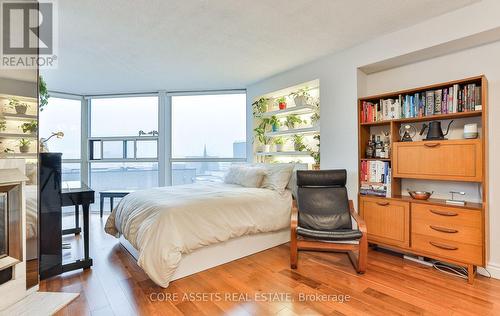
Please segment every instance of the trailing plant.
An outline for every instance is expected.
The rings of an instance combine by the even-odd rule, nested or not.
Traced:
[[[260,126],[254,129],[255,135],[259,142],[263,145],[270,145],[271,141],[271,138],[266,136],[265,135],[266,130]]]
[[[50,95],[49,95],[46,83],[41,75],[40,77],[39,75],[39,107],[40,111],[43,111],[44,107],[48,104],[48,100],[50,97]]]
[[[315,112],[311,117],[311,121],[313,124],[320,121],[320,117],[319,113]]]
[[[2,121],[0,121],[0,131],[5,131],[6,129],[6,121],[4,120]]]
[[[10,98],[9,101],[9,107],[12,109],[16,109],[16,107],[20,106],[25,107],[29,107],[29,105],[20,101],[19,99],[15,98]]]
[[[31,133],[35,133],[37,130],[38,125],[37,121],[33,120],[33,121],[25,123],[24,123],[20,126],[23,132],[23,133],[27,133],[27,132]]]
[[[313,138],[318,141],[317,145],[317,150],[311,152],[311,156],[314,160],[316,165],[317,164],[320,164],[320,134],[318,134],[313,137]]]
[[[290,129],[294,129],[296,125],[300,124],[304,122],[299,116],[295,114],[290,114],[292,115],[287,116],[285,123],[286,126]]]
[[[309,91],[309,89],[306,85],[306,87],[300,89],[289,94],[293,98],[300,97],[304,97],[308,98],[311,97],[308,91]]]
[[[5,148],[3,152],[6,153],[12,153],[15,151],[9,148]]]
[[[305,151],[307,148],[304,143],[304,138],[302,135],[296,134],[292,137],[294,143],[294,147],[295,151]]]

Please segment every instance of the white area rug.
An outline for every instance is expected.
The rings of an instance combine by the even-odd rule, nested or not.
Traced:
[[[2,311],[0,311],[0,316],[7,315],[12,316],[29,315],[46,316],[52,315],[70,303],[79,296],[79,293],[67,293],[45,292],[38,292],[31,294],[22,300]]]

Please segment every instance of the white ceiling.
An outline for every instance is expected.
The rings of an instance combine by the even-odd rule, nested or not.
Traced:
[[[183,90],[243,88],[249,84],[317,58],[352,46],[383,34],[398,30],[475,2],[474,0],[233,0],[59,0],[59,69],[42,71],[50,90],[87,94],[165,90]]]

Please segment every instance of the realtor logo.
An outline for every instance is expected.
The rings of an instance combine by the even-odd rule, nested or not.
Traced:
[[[28,1],[1,1],[1,15],[2,19],[1,28],[1,68],[22,69],[31,69],[39,67],[44,68],[54,68],[57,62],[56,47],[56,32],[57,28],[56,19],[56,7],[53,1],[48,2]]]

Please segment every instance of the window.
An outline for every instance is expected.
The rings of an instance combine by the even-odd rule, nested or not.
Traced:
[[[172,96],[172,181],[173,185],[190,183],[198,181],[220,181],[225,171],[233,162],[241,162],[246,160],[246,94],[215,94],[213,95],[198,95]]]
[[[48,103],[39,114],[39,134],[41,138],[48,138],[52,133],[62,131],[65,137],[59,139],[55,137],[51,138],[46,144],[52,152],[62,152],[62,177],[65,182],[68,178],[74,181],[80,181],[81,145],[81,99],[71,99],[51,97]]]
[[[158,96],[140,96],[142,97],[94,98],[90,100],[90,129],[89,146],[90,180],[91,187],[97,192],[105,190],[135,190],[159,186],[158,155]]]

